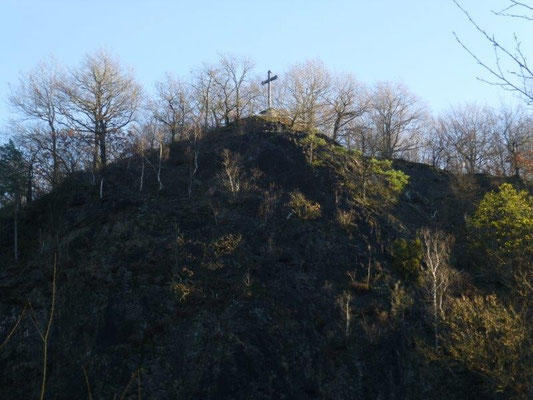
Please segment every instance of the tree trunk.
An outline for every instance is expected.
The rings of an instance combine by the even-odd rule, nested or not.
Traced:
[[[204,128],[206,132],[208,130],[209,112],[209,98],[207,95],[205,105],[205,115]]]
[[[57,146],[57,135],[55,130],[52,126],[51,128],[52,140],[53,165],[52,182],[52,187],[56,187],[58,182],[58,172],[59,168],[58,167]]]
[[[339,129],[340,129],[340,122],[341,122],[339,117],[337,117],[334,124],[333,131],[333,137],[332,135],[333,140],[337,141]]]
[[[438,348],[438,311],[437,306],[438,308],[437,299],[437,281],[436,270],[435,268],[432,272],[432,287],[433,313],[434,321],[435,347],[436,351]]]
[[[513,151],[512,159],[514,170],[514,176],[517,178],[521,177],[520,176],[520,171],[518,159],[519,158],[517,154],[514,152]]]
[[[98,154],[99,142],[99,135],[97,131],[95,134],[94,140],[93,155],[93,171],[94,171],[98,170],[99,166],[99,158]]]
[[[171,129],[171,142],[174,142],[175,140],[175,136],[176,138],[177,131],[176,127],[172,126]]]
[[[18,263],[18,214],[19,200],[18,195],[16,196],[14,207],[14,261]]]
[[[33,198],[33,164],[32,162],[29,166],[28,177],[27,187],[26,198],[26,203],[28,204],[32,202]]]
[[[100,134],[100,144],[99,142],[100,148],[100,160],[101,166],[106,166],[107,162],[106,145],[106,134],[103,130]]]

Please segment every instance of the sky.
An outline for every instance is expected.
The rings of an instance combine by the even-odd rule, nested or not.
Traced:
[[[493,106],[520,102],[514,95],[475,79],[488,76],[459,45],[453,35],[453,31],[482,57],[490,60],[493,54],[491,49],[451,0],[273,0],[267,1],[241,0],[0,0],[0,127],[6,127],[13,114],[7,103],[9,83],[16,84],[20,71],[28,71],[44,58],[52,56],[63,65],[76,67],[85,55],[103,48],[116,56],[124,66],[132,67],[138,80],[149,92],[155,82],[167,71],[185,77],[199,64],[216,60],[218,54],[227,53],[249,57],[256,62],[256,72],[265,74],[268,69],[281,74],[292,64],[310,59],[319,58],[334,71],[353,73],[360,81],[370,84],[379,81],[391,80],[401,82],[425,101],[436,114],[453,106],[471,102]],[[480,24],[507,44],[515,33],[523,39],[526,52],[532,53],[533,39],[526,43],[532,32],[533,23],[493,16],[490,11],[503,8],[505,0],[461,0],[462,4]]]

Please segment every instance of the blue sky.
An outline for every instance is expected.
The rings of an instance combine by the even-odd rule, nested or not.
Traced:
[[[63,65],[76,65],[86,53],[105,48],[118,57],[122,63],[133,68],[138,79],[148,90],[167,70],[183,76],[204,61],[212,61],[222,52],[250,56],[256,63],[258,73],[270,69],[277,73],[282,72],[291,64],[318,57],[334,70],[353,72],[359,80],[369,83],[381,80],[399,80],[426,101],[435,112],[445,110],[451,105],[474,102],[496,106],[503,102],[511,103],[518,101],[509,94],[476,80],[483,72],[456,42],[452,34],[454,30],[482,56],[491,57],[491,50],[450,0],[327,0],[286,1],[224,0],[171,1],[167,0],[0,0],[0,126],[5,126],[11,115],[6,102],[9,82],[16,82],[19,72],[33,68],[42,58],[52,55]],[[506,41],[515,33],[527,41],[533,27],[533,23],[502,19],[491,15],[490,11],[505,4],[504,0],[462,0],[463,4],[482,25]],[[532,41],[525,44],[530,51]]]

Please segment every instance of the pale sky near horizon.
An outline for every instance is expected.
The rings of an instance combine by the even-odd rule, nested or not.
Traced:
[[[12,115],[7,105],[8,83],[16,83],[19,73],[31,69],[42,59],[52,55],[63,65],[76,66],[86,54],[103,47],[119,58],[124,65],[132,67],[139,82],[149,91],[157,80],[167,71],[184,76],[203,62],[215,61],[218,53],[230,53],[248,56],[256,62],[256,73],[264,74],[269,69],[281,74],[292,64],[319,57],[333,70],[351,72],[362,82],[369,83],[385,80],[398,80],[427,102],[434,112],[441,112],[453,105],[475,102],[491,106],[520,102],[513,95],[476,80],[476,76],[488,77],[454,39],[453,30],[481,56],[491,59],[493,51],[467,21],[451,0],[328,0],[272,0],[268,1],[242,0],[171,1],[167,0],[0,0],[0,127],[5,130]],[[493,16],[490,11],[504,7],[506,0],[461,0],[462,4],[480,24],[507,43],[515,32],[523,40],[526,53],[532,54],[533,38],[530,42],[533,23]]]

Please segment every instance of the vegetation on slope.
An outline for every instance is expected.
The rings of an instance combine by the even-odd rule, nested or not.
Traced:
[[[425,165],[369,159],[347,150],[322,135],[293,131],[278,123],[249,118],[238,127],[225,127],[195,142],[177,141],[160,153],[125,160],[102,169],[97,177],[85,172],[69,177],[60,187],[26,207],[20,217],[20,258],[16,263],[12,256],[12,217],[8,214],[2,217],[0,286],[0,341],[12,333],[0,349],[1,383],[5,398],[28,398],[41,393],[44,343],[48,354],[45,395],[56,398],[84,398],[89,390],[93,398],[136,397],[140,391],[145,398],[297,398],[343,399],[348,398],[451,398],[527,396],[531,388],[525,375],[532,360],[528,306],[509,305],[518,286],[506,280],[493,291],[493,282],[478,276],[469,240],[474,234],[464,220],[484,193],[502,182],[482,176],[465,181]],[[462,332],[477,332],[485,328],[489,339],[478,342],[475,355],[464,358],[473,345]],[[501,372],[509,365],[515,367],[524,366],[518,374]],[[47,341],[38,335],[52,321]],[[51,319],[51,299],[55,302]],[[403,250],[416,243],[414,250]]]

